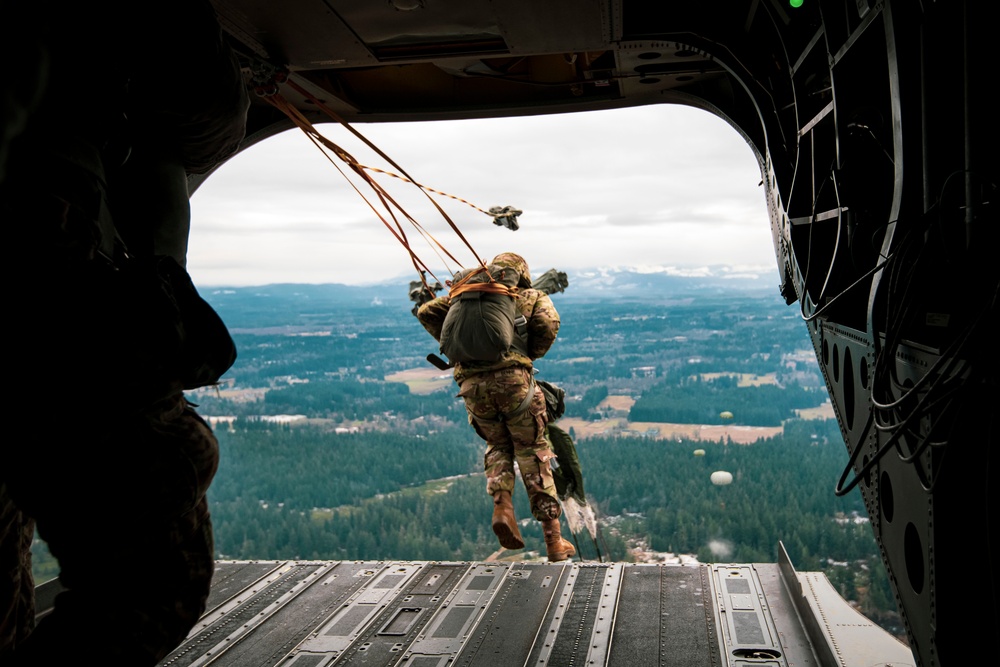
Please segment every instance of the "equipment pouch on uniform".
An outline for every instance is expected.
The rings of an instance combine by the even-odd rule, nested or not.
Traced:
[[[561,418],[565,411],[565,390],[546,381],[535,378],[535,381],[541,389],[545,398],[547,411],[548,421],[555,421]]]
[[[237,355],[235,344],[225,324],[213,308],[199,294],[186,270],[171,257],[156,257],[156,272],[164,284],[164,293],[169,297],[179,321],[181,332],[181,345],[177,371],[185,389],[193,389],[217,383],[221,377],[235,362]]]
[[[149,258],[130,257],[121,261],[118,270],[108,275],[109,314],[105,319],[109,330],[119,332],[119,336],[128,340],[127,354],[121,355],[123,373],[144,374],[180,381],[186,390],[215,384],[236,360],[236,348],[226,326],[216,312],[198,293],[185,269],[171,256],[157,256]]]
[[[552,470],[557,464],[555,454],[549,449],[542,449],[535,452],[535,457],[539,462],[539,471],[541,475],[544,487],[547,488],[554,486],[554,480]]]

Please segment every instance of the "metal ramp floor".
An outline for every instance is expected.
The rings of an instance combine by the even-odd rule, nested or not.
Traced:
[[[559,562],[268,561],[220,561],[217,567],[207,611],[182,645],[161,662],[160,666],[273,667],[321,667],[347,665],[414,667],[575,666],[642,667],[648,665],[685,667],[754,666],[775,667],[915,665],[910,649],[846,604],[821,573],[796,573],[787,561],[777,564],[697,565]]]

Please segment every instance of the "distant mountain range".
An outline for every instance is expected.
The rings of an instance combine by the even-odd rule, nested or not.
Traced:
[[[744,271],[725,266],[716,266],[693,270],[666,269],[654,270],[608,267],[571,271],[566,271],[570,286],[558,296],[560,300],[586,301],[625,296],[632,298],[675,296],[686,294],[740,292],[770,292],[778,296],[778,275],[776,269]],[[244,287],[208,287],[199,289],[203,296],[213,304],[228,301],[235,297],[257,299],[271,297],[299,302],[312,301],[318,305],[367,306],[383,305],[397,307],[403,302],[408,302],[409,280],[401,279],[366,285],[283,283]]]
[[[577,271],[569,274],[569,287],[560,298],[575,299],[603,298],[614,296],[636,296],[649,295],[658,297],[707,292],[719,294],[731,291],[771,292],[777,296],[779,282],[777,270],[773,268],[767,271],[757,267],[750,272],[726,266],[715,266],[693,269],[661,268],[654,270],[608,267]]]

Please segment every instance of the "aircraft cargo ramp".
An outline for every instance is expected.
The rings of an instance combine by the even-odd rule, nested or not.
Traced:
[[[910,649],[849,606],[836,592],[822,573],[797,573],[785,557],[778,564],[724,564],[700,565],[557,562],[271,561],[219,561],[206,613],[184,643],[159,664],[166,666],[211,665],[221,667],[322,667],[333,665],[430,667],[531,665],[641,667],[648,665],[688,667],[827,667],[914,666]]]

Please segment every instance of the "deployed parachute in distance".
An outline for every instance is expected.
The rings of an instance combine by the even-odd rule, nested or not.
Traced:
[[[697,449],[693,451],[694,456],[704,456],[705,454],[705,450],[703,449]]]
[[[720,419],[728,420],[733,419],[734,416],[732,412],[728,411],[724,411],[719,414]]]
[[[715,485],[723,486],[731,483],[733,479],[732,473],[725,471],[715,471],[710,475],[711,482]]]

